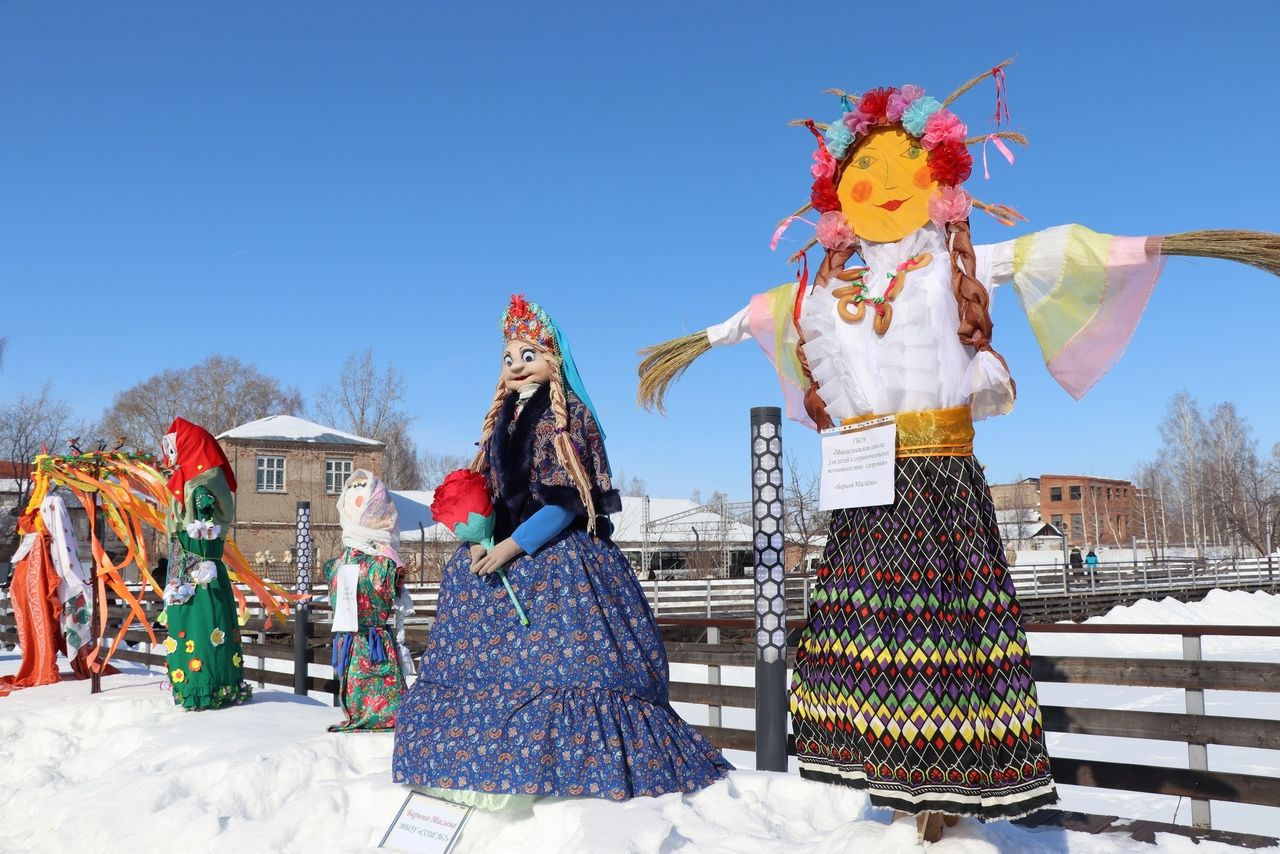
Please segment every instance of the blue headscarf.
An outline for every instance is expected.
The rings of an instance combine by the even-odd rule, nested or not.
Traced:
[[[548,315],[547,319],[554,333],[556,343],[562,359],[562,370],[565,381],[577,397],[590,412],[596,424],[602,440],[606,437],[596,410],[588,394],[571,352],[567,339],[558,325]]]

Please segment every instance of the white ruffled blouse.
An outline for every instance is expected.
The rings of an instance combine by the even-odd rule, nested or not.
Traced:
[[[951,263],[943,231],[931,224],[894,243],[864,243],[860,254],[869,270],[864,279],[872,297],[882,295],[900,264],[926,251],[932,255],[929,265],[908,271],[903,287],[892,304],[892,320],[883,337],[873,330],[874,312],[870,305],[862,321],[849,323],[837,314],[838,299],[830,292],[843,283],[834,282],[805,295],[799,320],[810,370],[831,419],[837,424],[848,418],[970,405],[975,420],[1009,412],[1013,404],[1013,389],[1007,369],[995,355],[962,344],[957,336],[958,310],[951,283]],[[977,278],[990,290],[1012,274],[1013,242],[975,247]],[[737,343],[750,335],[748,307],[729,320],[707,330],[713,346]]]

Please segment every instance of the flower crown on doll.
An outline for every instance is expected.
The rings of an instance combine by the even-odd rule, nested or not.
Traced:
[[[518,339],[526,340],[550,352],[558,353],[557,330],[549,315],[536,303],[528,301],[523,294],[513,294],[499,324],[507,341]]]
[[[926,95],[923,88],[912,84],[874,89],[857,96],[835,89],[828,91],[841,97],[842,115],[830,124],[806,120],[791,123],[809,128],[818,141],[811,172],[814,178],[808,203],[780,223],[773,239],[773,248],[786,227],[811,207],[820,214],[815,238],[792,257],[797,259],[816,243],[833,250],[849,249],[858,242],[854,230],[843,212],[837,190],[841,175],[859,144],[875,131],[887,127],[901,130],[918,142],[925,153],[930,177],[938,184],[929,201],[929,218],[941,226],[966,219],[974,206],[1009,226],[1016,220],[1025,219],[1015,210],[1003,205],[987,204],[972,198],[962,187],[972,174],[973,158],[967,147],[982,144],[985,175],[986,171],[985,144],[990,141],[1011,164],[1015,158],[1003,141],[1007,139],[1025,146],[1027,137],[1017,132],[998,129],[992,133],[969,137],[967,127],[947,106],[987,76],[995,78],[997,99],[994,121],[997,127],[1008,119],[1003,68],[1013,60],[1007,60],[965,83],[943,102]]]
[[[536,303],[527,300],[523,294],[513,294],[503,315],[500,326],[506,341],[519,339],[528,341],[554,355],[559,362],[560,377],[591,413],[603,440],[604,432],[594,405],[587,392],[566,338],[561,330],[543,308]]]

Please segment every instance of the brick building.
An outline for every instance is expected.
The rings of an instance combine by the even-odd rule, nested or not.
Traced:
[[[269,416],[226,431],[217,437],[233,469],[238,484],[236,514],[232,534],[251,564],[259,556],[273,563],[284,562],[294,545],[297,502],[310,501],[312,517],[312,532],[318,563],[335,554],[341,536],[335,503],[347,476],[360,467],[381,476],[385,444],[293,416]]]
[[[1066,534],[1068,545],[1081,547],[1130,545],[1132,537],[1142,533],[1141,515],[1136,488],[1131,481],[1078,475],[1058,475],[1044,474],[1039,479],[1039,504],[1042,517]]]

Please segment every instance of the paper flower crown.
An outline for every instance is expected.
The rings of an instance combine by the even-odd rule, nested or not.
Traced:
[[[967,82],[943,102],[926,95],[923,88],[912,84],[874,89],[859,96],[836,90],[828,90],[841,97],[842,115],[828,125],[810,120],[792,123],[806,126],[819,142],[811,172],[814,178],[808,204],[780,223],[773,245],[785,227],[810,207],[822,214],[816,226],[817,237],[792,257],[797,257],[818,242],[828,249],[848,249],[857,240],[842,210],[837,190],[840,177],[854,149],[874,131],[883,128],[898,128],[916,140],[926,153],[929,175],[939,185],[929,201],[929,217],[941,226],[966,219],[975,206],[1007,225],[1024,218],[1015,210],[1003,205],[986,204],[972,198],[962,187],[972,174],[973,158],[967,147],[982,143],[985,175],[986,171],[985,144],[990,141],[1011,164],[1014,158],[1004,139],[1027,145],[1026,137],[1014,131],[997,131],[969,138],[967,127],[947,106],[987,76],[995,79],[997,100],[994,120],[997,127],[1008,119],[1003,68],[1011,62],[1007,60]]]
[[[506,341],[522,339],[535,344],[545,350],[555,353],[559,352],[556,327],[547,313],[536,303],[528,301],[523,294],[512,294],[500,325]]]

